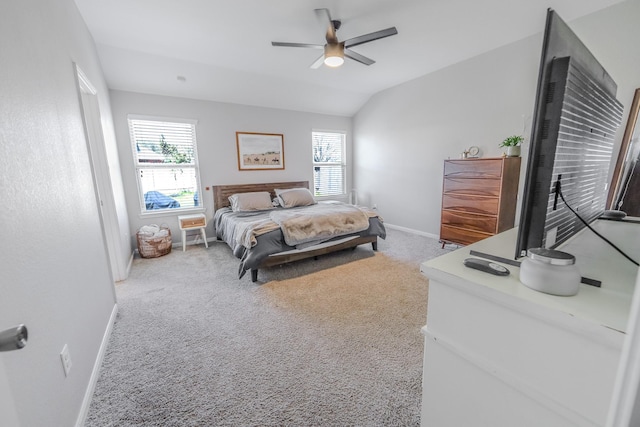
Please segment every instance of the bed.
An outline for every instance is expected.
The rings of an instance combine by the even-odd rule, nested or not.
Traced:
[[[371,243],[373,251],[377,251],[377,239],[387,237],[383,222],[376,211],[363,207],[358,207],[339,202],[320,202],[304,205],[307,195],[312,198],[308,181],[213,186],[214,203],[215,208],[214,225],[217,239],[225,241],[240,260],[238,277],[242,278],[247,271],[251,271],[251,281],[258,281],[258,269],[279,265]],[[287,206],[272,206],[274,199]],[[247,210],[237,209],[243,203],[251,208]],[[271,207],[264,206],[268,199]],[[260,203],[253,199],[260,196]],[[313,221],[313,227],[309,227],[309,222]],[[324,223],[330,223],[326,230]],[[255,209],[252,203],[259,207]],[[348,219],[344,215],[351,215]]]

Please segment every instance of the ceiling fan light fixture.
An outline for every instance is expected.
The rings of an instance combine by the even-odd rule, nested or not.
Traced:
[[[339,44],[325,44],[325,53],[324,64],[330,67],[337,67],[341,66],[344,62],[344,48]]]

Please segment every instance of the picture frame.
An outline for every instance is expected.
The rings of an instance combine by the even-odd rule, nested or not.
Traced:
[[[283,134],[262,133],[248,132],[236,132],[236,136],[238,163],[238,168],[240,171],[247,170],[285,170],[284,155],[284,141]]]

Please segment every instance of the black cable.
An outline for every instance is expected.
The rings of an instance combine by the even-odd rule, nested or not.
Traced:
[[[557,193],[570,211],[588,228],[599,237],[614,248],[617,251],[630,261],[637,266],[640,266],[639,263],[634,260],[620,249],[613,243],[605,237],[603,236],[594,229],[576,212],[573,209],[566,201],[560,188],[559,181],[556,186],[556,191]]]

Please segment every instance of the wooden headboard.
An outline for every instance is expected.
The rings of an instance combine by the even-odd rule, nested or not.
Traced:
[[[230,205],[228,197],[236,193],[256,192],[267,191],[270,193],[272,199],[275,198],[275,189],[304,188],[309,188],[309,181],[298,181],[296,182],[262,183],[256,184],[248,184],[226,185],[212,186],[214,201],[214,209],[216,210]]]

